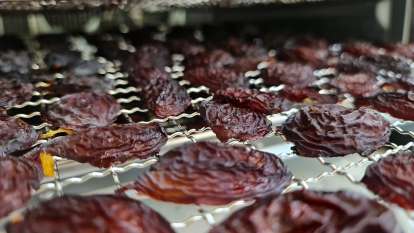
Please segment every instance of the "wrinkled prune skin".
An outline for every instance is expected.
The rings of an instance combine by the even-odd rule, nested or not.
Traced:
[[[414,120],[414,92],[408,92],[404,93],[381,93],[373,97],[369,98],[361,98],[356,100],[356,106],[370,106],[379,111],[388,113],[393,116],[397,118],[408,120]]]
[[[344,191],[334,192],[300,191],[293,192],[259,201],[253,205],[242,209],[234,213],[225,221],[212,229],[209,233],[309,233],[366,233],[370,232],[381,233],[402,233],[394,216],[391,210],[366,197]]]
[[[343,93],[348,93],[356,97],[365,97],[372,96],[378,93],[380,89],[378,82],[376,78],[373,74],[369,73],[361,73],[349,74],[341,73],[336,78],[331,81],[331,84],[337,88]]]
[[[285,84],[291,86],[300,87],[304,87],[309,86],[317,80],[313,73],[313,69],[310,66],[297,63],[287,63],[278,62],[274,63],[270,63],[265,72],[263,77],[265,84],[270,85],[276,85]]]
[[[242,108],[247,108],[251,110],[259,113],[268,114],[273,114],[278,113],[289,110],[292,106],[291,102],[280,95],[276,93],[268,92],[261,92],[257,90],[250,89],[244,88],[229,88],[220,90],[214,93],[214,100],[223,103],[229,103]]]
[[[236,146],[231,146],[210,142],[200,142],[181,146],[168,152],[162,157],[160,162],[154,165],[144,173],[139,175],[136,181],[132,184],[122,188],[117,192],[122,192],[129,189],[134,189],[140,193],[159,200],[185,204],[223,205],[241,199],[248,199],[261,198],[270,195],[279,194],[290,183],[292,175],[280,159],[273,154]]]
[[[299,103],[312,104],[334,104],[338,102],[338,98],[336,95],[328,94],[319,94],[319,93],[318,89],[312,87],[298,88],[285,86],[280,92],[281,96],[291,101]]]
[[[215,101],[208,101],[210,102],[205,102],[200,105],[200,113],[204,121],[209,125],[216,135],[221,141],[225,142],[233,138],[242,141],[261,139],[271,132],[271,123],[264,114],[254,112],[248,109],[236,107],[230,104],[222,104]]]
[[[171,66],[171,60],[170,53],[167,47],[160,43],[154,43],[149,43],[145,44],[138,48],[136,52],[131,56],[129,61],[131,65],[134,69],[153,68],[163,69],[167,66]]]
[[[369,166],[366,171],[362,181],[370,190],[386,200],[407,209],[414,210],[414,202],[413,198],[414,194],[414,183],[412,178],[414,173],[414,153],[411,151],[405,151],[385,157],[374,163]]]
[[[192,85],[202,85],[208,88],[213,91],[230,87],[242,87],[246,88],[249,87],[249,83],[248,79],[244,77],[242,73],[236,70],[228,68],[217,68],[197,67],[199,68],[194,68],[186,71],[184,78],[189,81],[190,81]]]
[[[232,65],[232,67],[242,72],[245,72],[257,69],[257,65],[261,62],[269,59],[267,51],[260,42],[246,42],[238,38],[234,37],[230,37],[225,43],[224,47],[235,57],[235,64]]]
[[[51,81],[51,86],[46,89],[58,96],[63,96],[68,94],[84,92],[107,92],[115,87],[114,81],[106,78],[95,75],[87,76],[80,76],[69,74],[65,78]]]
[[[76,51],[64,50],[55,50],[57,51],[52,51],[46,54],[45,58],[44,56],[44,61],[47,67],[51,70],[57,71],[65,69],[70,67],[78,62],[81,58],[81,56],[80,52]]]
[[[35,129],[25,122],[20,119],[8,116],[5,110],[0,108],[0,157],[2,156],[14,154],[28,149],[36,142],[39,136]]]
[[[98,167],[108,167],[112,165],[121,163],[131,159],[145,159],[158,153],[167,140],[167,136],[163,129],[157,124],[150,124],[146,125],[136,124],[125,124],[121,125],[113,125],[104,127],[92,128],[79,131],[72,135],[60,137],[54,139],[42,145],[38,148],[26,155],[26,157],[36,160],[40,152],[47,152],[54,155],[59,156],[77,161],[81,163],[88,163]]]
[[[384,145],[388,142],[390,135],[390,125],[379,113],[367,108],[362,108],[355,110],[351,109],[347,109],[339,105],[328,104],[318,105],[305,106],[296,113],[288,118],[282,127],[282,133],[289,141],[295,144],[294,150],[301,156],[310,157],[331,157],[344,156],[349,154],[358,153],[364,156],[368,155]]]
[[[54,233],[58,232],[73,233],[133,233],[172,233],[174,232],[167,221],[159,214],[150,208],[138,201],[125,197],[110,195],[76,196],[71,195],[55,198],[41,203],[35,208],[29,210],[24,214],[24,218],[20,221],[9,223],[6,228],[8,233]]]
[[[8,108],[28,101],[32,98],[32,94],[34,90],[34,86],[31,83],[27,82],[19,77],[15,77],[9,76],[11,77],[6,77],[0,78],[0,85],[1,89],[0,96],[0,107]]]
[[[370,72],[376,74],[382,71],[390,71],[398,74],[409,75],[411,71],[410,63],[403,59],[382,54],[380,55],[366,56],[362,56],[357,58],[348,56],[342,56],[339,60],[336,66],[337,70],[341,72],[347,73]]]
[[[32,189],[38,188],[41,178],[41,174],[40,169],[28,160],[12,157],[0,157],[0,218],[4,217],[13,211],[23,207],[31,197]]]
[[[111,96],[107,94],[94,92],[83,92],[79,93],[71,94],[62,97],[59,101],[47,106],[43,116],[45,120],[56,127],[75,129],[94,127],[106,126],[114,122],[118,116],[121,108],[120,104]]]
[[[299,47],[290,48],[282,50],[278,55],[280,59],[285,61],[301,63],[309,65],[315,68],[321,68],[325,66],[326,66],[328,57],[329,56],[329,52],[327,48],[314,48],[303,46],[297,46]]]
[[[142,94],[147,107],[149,108],[154,115],[160,118],[165,118],[171,116],[176,116],[184,112],[191,104],[191,99],[187,92],[183,87],[179,85],[177,81],[173,80],[167,72],[163,70],[157,69],[149,69],[146,73],[146,78],[139,79],[139,77],[135,78],[136,82],[142,89]]]
[[[208,51],[186,59],[185,65],[189,68],[203,67],[210,68],[223,68],[228,67],[232,65],[236,62],[235,58],[229,53],[223,50],[217,49],[213,49],[215,50]]]
[[[4,74],[12,73],[21,74],[26,74],[30,73],[31,70],[32,60],[28,52],[26,51],[19,51],[10,50],[2,52],[1,51],[0,58],[0,72]]]

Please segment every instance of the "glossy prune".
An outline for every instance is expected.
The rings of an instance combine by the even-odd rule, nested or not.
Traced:
[[[0,156],[11,155],[28,149],[36,142],[38,138],[38,134],[35,129],[22,120],[8,116],[5,110],[0,108]]]
[[[247,108],[253,111],[265,114],[273,114],[278,113],[289,110],[292,106],[291,102],[280,95],[276,93],[268,92],[261,92],[257,90],[250,89],[244,88],[226,88],[228,89],[218,90],[214,95],[214,100],[224,103],[230,103],[238,107]]]
[[[177,81],[173,80],[167,72],[163,70],[157,69],[145,69],[145,77],[141,76],[134,79],[137,84],[142,88],[142,93],[146,105],[154,114],[156,116],[160,118],[165,118],[171,116],[175,116],[180,114],[184,112],[191,104],[191,99],[187,92],[183,87],[179,85]]]
[[[139,125],[141,124],[125,124],[121,125],[113,125],[104,127],[92,128],[78,131],[71,135],[56,138],[48,142],[43,144],[29,155],[26,156],[36,160],[40,152],[44,152],[70,159],[83,163],[89,163],[97,167],[108,167],[114,164],[121,163],[133,158],[140,159],[145,159],[158,153],[160,149],[167,141],[167,136],[163,129],[157,124]]]
[[[372,96],[376,94],[380,91],[379,83],[374,75],[370,73],[363,73],[347,74],[341,73],[336,78],[331,81],[331,84],[337,88],[343,93],[348,93],[356,97],[361,97],[361,96],[365,97]]]
[[[265,72],[263,77],[265,84],[270,85],[276,85],[285,84],[289,86],[302,87],[309,86],[317,80],[313,73],[313,69],[310,66],[297,63],[287,63],[277,62],[275,63],[270,63]]]
[[[236,107],[230,104],[222,104],[215,101],[201,103],[200,109],[200,113],[203,119],[211,128],[219,139],[224,142],[234,138],[243,141],[252,140],[256,140],[264,137],[271,132],[271,123],[264,114],[254,112],[248,109]]]
[[[368,167],[361,182],[363,182],[370,190],[386,200],[397,204],[406,209],[414,210],[414,202],[413,198],[414,194],[414,183],[412,178],[414,174],[414,153],[411,151],[403,151],[396,154],[391,155],[381,159],[379,161],[375,162]]]
[[[57,197],[41,203],[35,208],[29,210],[24,214],[23,219],[8,224],[6,228],[8,233],[54,233],[58,232],[73,233],[166,233],[172,233],[174,232],[167,221],[159,214],[150,208],[138,201],[125,197],[110,195],[78,196],[72,196]]]
[[[292,175],[280,159],[272,154],[237,146],[232,146],[210,142],[199,142],[181,146],[168,152],[161,158],[160,162],[155,164],[148,170],[139,175],[137,179],[134,183],[121,188],[118,192],[122,192],[126,190],[133,189],[139,193],[159,200],[187,204],[224,205],[236,200],[245,199],[261,198],[270,195],[278,194],[290,183]]]
[[[119,103],[111,96],[107,94],[91,92],[82,92],[80,93],[70,94],[62,97],[59,101],[47,106],[46,110],[44,113],[44,119],[55,127],[75,129],[93,127],[105,126],[114,122],[118,117],[121,107]]]
[[[248,87],[249,83],[248,79],[244,77],[242,73],[234,69],[226,68],[217,68],[197,67],[199,68],[194,68],[186,71],[184,78],[189,81],[190,81],[192,85],[202,85],[207,87],[213,91],[230,87]]]
[[[187,58],[185,63],[186,67],[191,68],[201,67],[204,68],[223,68],[228,67],[232,65],[236,62],[235,58],[229,53],[223,50],[217,49],[209,51]]]
[[[0,73],[7,74],[11,73],[18,74],[27,74],[31,71],[32,65],[32,60],[28,52],[26,51],[21,51],[7,50],[9,51],[5,51],[1,52],[0,57]]]
[[[280,92],[281,96],[291,101],[299,103],[312,104],[334,104],[338,102],[338,98],[336,95],[328,94],[320,94],[318,89],[312,87],[298,88],[285,86]]]
[[[391,132],[389,123],[378,113],[368,108],[362,108],[355,110],[345,108],[339,105],[328,104],[318,105],[305,106],[296,113],[288,118],[282,127],[282,133],[289,141],[295,144],[294,150],[301,156],[312,157],[319,157],[317,156],[330,157],[343,156],[355,153],[359,153],[365,156],[371,153],[384,145],[388,142]]]
[[[381,233],[402,233],[402,230],[398,227],[398,223],[391,210],[366,197],[355,194],[342,191],[336,192],[296,191],[293,192],[259,201],[253,205],[242,209],[234,213],[222,223],[212,229],[209,233],[313,233],[317,232],[324,233],[366,233],[370,232]]]
[[[361,98],[356,100],[356,105],[361,106],[371,106],[379,111],[388,113],[393,116],[397,118],[408,120],[414,120],[414,92],[408,92],[404,93],[381,93],[373,97],[367,98]]]
[[[4,217],[10,213],[15,210],[23,207],[31,197],[32,191],[34,188],[38,188],[41,178],[41,174],[40,169],[31,162],[27,160],[19,158],[9,157],[0,157],[0,218]]]
[[[0,96],[0,107],[8,108],[25,102],[31,100],[34,89],[34,86],[30,83],[20,77],[13,77],[4,77],[0,78],[0,85],[1,89]]]

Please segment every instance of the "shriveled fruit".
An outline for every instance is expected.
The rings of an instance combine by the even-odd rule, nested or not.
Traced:
[[[21,77],[15,77],[9,76],[11,77],[4,77],[0,78],[0,85],[1,89],[0,96],[0,107],[8,108],[25,102],[31,100],[34,89],[33,85],[25,80]]]
[[[54,233],[58,232],[73,233],[109,233],[172,233],[174,232],[167,221],[163,217],[153,210],[138,201],[125,197],[110,195],[96,195],[92,196],[67,196],[57,197],[39,204],[36,208],[31,209],[26,212],[22,220],[7,224],[7,232],[12,233]]]
[[[215,101],[201,103],[200,109],[200,113],[205,122],[210,126],[218,138],[222,141],[227,141],[233,138],[243,141],[250,140],[256,140],[262,138],[271,132],[271,124],[264,114],[259,113],[243,108],[236,107],[230,104],[222,104]]]
[[[231,87],[248,87],[249,85],[248,79],[244,77],[242,73],[234,69],[226,68],[217,68],[197,67],[199,68],[194,68],[186,71],[184,78],[189,81],[190,81],[192,85],[203,85],[214,91],[217,90],[226,88]]]
[[[282,132],[288,140],[295,144],[294,150],[300,155],[310,157],[314,157],[323,156],[327,157],[342,156],[354,153],[359,153],[363,155],[367,155],[386,144],[390,136],[390,124],[378,113],[368,108],[352,109],[347,109],[339,105],[326,104],[324,105],[317,105],[305,106],[296,113],[290,116],[284,124],[282,128]]]
[[[220,205],[226,204],[241,199],[246,199],[261,198],[273,194],[279,194],[290,182],[291,178],[291,174],[280,159],[274,155],[269,153],[253,150],[247,148],[209,142],[197,142],[199,143],[187,144],[168,152],[162,157],[160,162],[153,165],[150,169],[139,175],[137,179],[134,183],[119,190],[121,192],[130,189],[135,189],[139,193],[159,200],[180,203],[197,204]]]
[[[325,233],[366,233],[370,232],[381,233],[402,233],[391,210],[386,208],[375,201],[359,195],[342,191],[336,192],[296,191],[294,192],[259,201],[253,205],[240,210],[233,214],[225,221],[212,229],[209,233],[309,233],[321,232]]]
[[[331,84],[339,89],[343,93],[349,93],[354,96],[357,97],[363,96],[367,97],[368,96],[372,96],[379,92],[380,90],[378,83],[374,75],[370,73],[357,73],[355,74],[341,74],[336,78],[332,80]]]
[[[275,85],[286,84],[287,86],[304,87],[309,86],[317,80],[313,73],[313,69],[310,66],[297,63],[289,63],[277,62],[275,63],[271,63],[267,68],[263,76],[265,84],[270,85]]]

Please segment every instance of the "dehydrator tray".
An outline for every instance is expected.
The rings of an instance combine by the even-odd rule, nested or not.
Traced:
[[[120,123],[126,123],[131,121],[143,123],[158,122],[165,128],[169,136],[168,142],[159,155],[153,157],[146,160],[131,161],[124,164],[113,166],[108,169],[99,169],[94,167],[54,156],[54,175],[44,179],[40,187],[27,207],[34,205],[39,201],[46,200],[58,195],[69,194],[84,194],[113,193],[116,188],[133,180],[142,171],[158,161],[165,151],[184,143],[192,143],[205,140],[217,140],[214,133],[209,128],[200,124],[201,119],[198,112],[191,110],[180,115],[163,119],[153,118],[142,104],[139,94],[140,89],[130,85],[126,74],[121,70],[120,61],[95,56],[96,47],[82,37],[72,37],[72,49],[83,52],[83,57],[96,59],[103,64],[103,68],[100,72],[103,78],[115,80],[116,88],[109,91],[124,107],[120,112]],[[237,144],[270,152],[283,159],[287,166],[294,176],[293,183],[283,192],[287,192],[297,189],[338,190],[342,189],[355,191],[376,199],[393,210],[406,233],[410,233],[414,227],[414,213],[402,209],[386,202],[366,189],[364,185],[359,182],[367,166],[378,159],[403,150],[414,149],[414,133],[410,129],[412,122],[398,120],[387,116],[392,123],[393,136],[391,140],[386,146],[367,157],[354,154],[339,158],[307,158],[298,156],[290,149],[292,145],[276,132],[261,140],[250,142],[229,141],[228,144]],[[181,205],[157,201],[138,195],[134,192],[128,192],[129,196],[141,200],[162,214],[171,224],[177,233],[206,233],[213,225],[218,223],[235,210],[251,203],[241,200],[225,206],[213,207],[209,206]],[[7,109],[11,114],[34,125],[36,129],[42,132],[47,132],[50,125],[41,121],[40,112],[44,106],[59,101],[58,97],[51,96],[36,90],[31,101]],[[183,57],[177,54],[173,56],[174,66],[166,68],[179,83],[186,88],[191,97],[193,105],[211,98],[207,88],[193,86],[187,81],[182,79],[183,69],[181,62]],[[279,90],[280,86],[264,87],[261,79],[256,77],[257,71],[252,71],[245,73],[250,79],[251,85],[267,90]],[[297,109],[292,109],[286,112],[268,116],[275,128]],[[121,35],[118,39],[119,50],[129,53],[135,50]],[[18,216],[22,209],[1,220],[1,227]],[[42,56],[42,50],[37,46],[30,46],[37,58]],[[43,68],[41,62],[35,59],[33,66],[35,70]],[[40,87],[48,84],[43,82],[38,82],[35,86]],[[322,74],[330,70],[320,70],[318,74]],[[65,78],[57,73],[54,78]],[[4,229],[0,228],[0,232],[4,233]],[[37,142],[44,143],[44,139]]]

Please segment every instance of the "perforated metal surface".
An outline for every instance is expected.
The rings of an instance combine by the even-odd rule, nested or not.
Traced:
[[[145,124],[152,122],[158,122],[168,131],[168,142],[159,155],[143,161],[133,161],[106,169],[98,169],[85,164],[81,164],[65,159],[55,157],[55,177],[45,178],[29,206],[33,205],[40,200],[45,200],[57,195],[61,195],[69,193],[90,194],[101,193],[112,193],[117,187],[130,181],[144,169],[157,162],[165,151],[184,143],[192,143],[204,140],[217,140],[210,128],[201,126],[193,128],[191,123],[200,121],[199,112],[192,111],[176,116],[163,119],[151,118],[146,108],[141,105],[140,89],[130,86],[126,76],[119,68],[119,62],[99,58],[99,61],[106,64],[101,72],[102,78],[116,80],[116,89],[108,91],[125,107],[119,113],[124,122],[129,122],[133,121]],[[394,210],[407,233],[414,229],[414,218],[413,213],[403,210],[382,200],[368,191],[359,181],[364,172],[367,165],[385,156],[414,147],[414,132],[405,131],[397,127],[404,122],[396,121],[393,125],[393,131],[413,139],[409,143],[399,145],[391,142],[384,148],[367,157],[355,154],[340,158],[309,158],[299,157],[290,150],[291,144],[285,141],[276,131],[262,140],[251,142],[240,142],[232,139],[228,144],[237,144],[271,152],[283,159],[295,177],[291,185],[283,192],[287,192],[297,189],[313,189],[332,190],[343,189],[356,191],[374,198],[388,206]],[[206,206],[182,205],[155,201],[131,192],[129,196],[142,200],[165,216],[178,233],[205,232],[213,225],[219,222],[236,209],[249,204],[245,201],[241,200],[225,206],[216,207]],[[16,112],[15,116],[35,123],[35,128],[42,132],[47,132],[49,125],[39,119],[41,107],[58,101],[58,97],[46,98],[44,93],[38,91],[34,93],[33,100],[9,109]],[[201,101],[207,100],[211,98],[206,87],[195,87],[182,78],[184,68],[181,63],[183,56],[173,55],[174,66],[166,68],[172,75],[187,91],[193,97],[192,104],[194,105]],[[264,87],[261,79],[256,77],[257,71],[252,71],[245,74],[251,78],[250,83],[264,91],[277,91],[283,87]],[[269,116],[272,121],[274,127],[281,124],[295,109],[286,112]],[[84,56],[93,56],[93,49],[86,49],[81,44],[77,49],[84,52]],[[18,210],[0,223],[5,224],[17,214],[24,210]],[[123,44],[120,49],[133,51],[132,46]],[[39,82],[36,86],[40,87],[48,84]],[[326,70],[317,72],[322,75],[330,70]],[[56,78],[64,78],[57,74]],[[41,67],[41,63],[34,67]],[[41,140],[37,143],[46,142]]]

